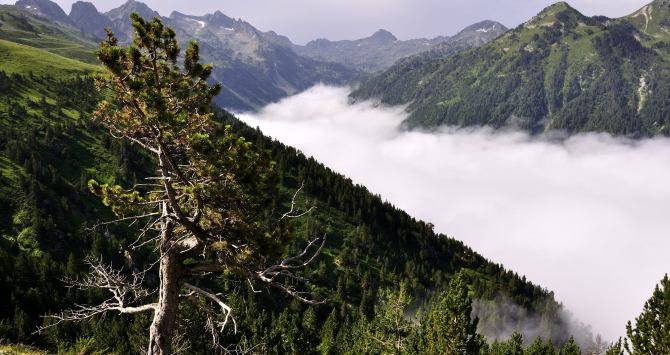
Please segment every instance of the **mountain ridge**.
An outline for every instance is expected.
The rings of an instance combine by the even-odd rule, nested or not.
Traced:
[[[70,20],[67,15],[61,7],[57,4],[49,0],[18,0],[15,5],[16,6],[25,10],[35,15],[44,17],[48,19],[61,22],[71,24]]]
[[[355,40],[348,40],[332,41],[322,38],[311,41],[303,46],[292,44],[292,48],[299,54],[320,60],[326,60],[354,67],[366,72],[372,73],[387,69],[399,60],[423,52],[431,50],[438,46],[445,46],[458,47],[458,49],[480,45],[493,39],[508,29],[498,22],[487,20],[470,25],[453,36],[440,36],[430,39],[423,38],[404,40],[400,40],[388,30],[380,29],[367,37]]]
[[[214,64],[213,78],[222,82],[224,86],[222,94],[215,99],[218,104],[233,111],[252,111],[283,98],[300,92],[318,83],[337,85],[351,85],[364,79],[371,72],[386,68],[401,58],[430,49],[435,49],[432,53],[444,56],[488,42],[507,29],[500,24],[491,21],[470,26],[454,36],[453,42],[449,43],[450,37],[444,36],[428,39],[401,41],[388,31],[380,29],[367,38],[359,40],[334,42],[324,39],[315,40],[304,46],[294,45],[290,39],[273,31],[262,32],[246,21],[229,17],[219,11],[201,16],[194,16],[174,11],[166,18],[141,1],[130,0],[103,14],[90,2],[78,1],[73,4],[69,15],[63,17],[64,13],[57,5],[49,0],[19,0],[17,4],[39,3],[45,10],[34,9],[36,13],[57,12],[51,19],[58,18],[77,28],[93,40],[102,40],[107,36],[104,27],[110,27],[122,44],[130,43],[134,29],[130,26],[129,15],[134,12],[147,19],[157,17],[174,28],[183,47],[189,38],[200,41],[203,58]],[[347,42],[350,49],[340,54],[333,53],[331,49]],[[484,25],[488,25],[492,32],[488,32]]]
[[[402,62],[362,84],[352,95],[353,100],[375,99],[390,105],[407,105],[409,116],[406,122],[409,127],[433,129],[443,125],[470,126],[514,127],[534,133],[562,130],[569,134],[584,132],[600,132],[637,137],[656,135],[670,135],[670,111],[665,102],[670,64],[670,35],[668,31],[669,17],[654,16],[658,29],[653,36],[644,33],[643,16],[635,16],[636,22],[631,22],[629,16],[613,20],[602,16],[586,17],[564,1],[546,8],[523,24],[481,47],[465,51],[447,58],[416,58],[412,61]],[[652,10],[665,14],[659,3],[650,3]]]

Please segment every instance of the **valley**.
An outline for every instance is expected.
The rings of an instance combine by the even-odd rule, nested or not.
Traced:
[[[284,354],[395,353],[612,355],[632,346],[635,353],[663,353],[665,342],[645,343],[651,333],[663,339],[666,304],[670,304],[665,209],[670,161],[668,82],[670,51],[670,1],[656,0],[625,17],[586,16],[565,1],[554,4],[512,29],[490,19],[432,38],[400,39],[383,28],[368,37],[351,40],[316,39],[301,46],[286,36],[219,11],[159,13],[143,2],[131,0],[118,4],[74,2],[69,12],[51,0],[18,0],[15,5],[0,5],[0,275],[0,351],[63,353],[219,353]]]

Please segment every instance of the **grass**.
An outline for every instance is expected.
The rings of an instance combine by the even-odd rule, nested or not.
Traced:
[[[4,40],[0,40],[0,69],[8,73],[15,73],[25,75],[32,73],[39,76],[46,75],[51,75],[55,77],[71,77],[78,74],[88,74],[98,72],[102,72],[102,67],[81,62],[29,46],[11,42]]]
[[[0,355],[45,355],[49,353],[29,346],[23,345],[0,345]]]
[[[41,49],[66,57],[94,64],[97,63],[94,53],[97,43],[83,35],[79,30],[67,25],[58,25],[37,17],[31,15],[13,6],[4,5],[0,5],[0,39],[22,44]]]

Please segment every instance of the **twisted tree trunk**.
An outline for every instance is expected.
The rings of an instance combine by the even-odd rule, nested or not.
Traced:
[[[173,253],[167,253],[160,262],[160,284],[158,305],[150,328],[150,336],[148,352],[149,355],[168,355],[172,353],[172,341],[174,333],[175,322],[179,301],[179,286],[178,281],[179,277],[178,266],[178,261],[176,257]]]
[[[164,218],[161,224],[160,256],[159,275],[160,282],[158,303],[150,329],[150,334],[149,345],[147,353],[150,355],[168,355],[172,353],[172,342],[174,333],[175,323],[179,302],[180,280],[180,260],[178,255],[172,247],[173,228],[173,224],[167,216],[169,207],[167,202],[163,202],[163,212]]]

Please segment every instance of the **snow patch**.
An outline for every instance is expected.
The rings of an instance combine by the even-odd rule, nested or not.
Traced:
[[[198,20],[191,18],[186,18],[190,21],[195,22],[199,24],[201,28],[204,28],[206,25],[205,21]]]

